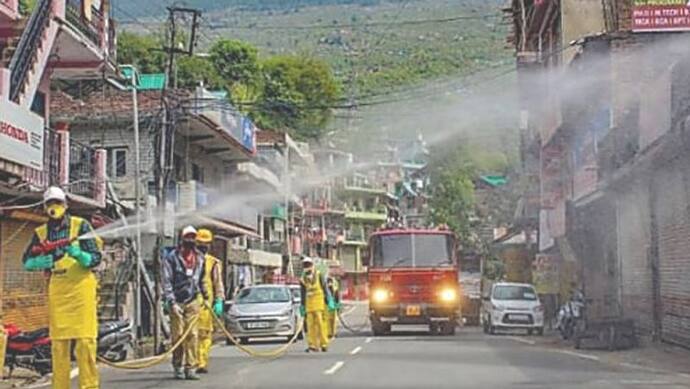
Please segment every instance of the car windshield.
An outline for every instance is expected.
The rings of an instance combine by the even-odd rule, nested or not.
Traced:
[[[287,302],[291,301],[291,294],[287,288],[279,287],[262,287],[258,288],[247,288],[242,290],[237,297],[237,304],[249,304],[266,303]]]
[[[520,300],[533,301],[537,300],[537,296],[535,291],[532,287],[528,286],[507,285],[503,286],[496,286],[493,293],[493,298],[496,300]]]
[[[373,246],[373,266],[385,268],[404,267],[426,267],[445,266],[452,265],[452,257],[453,239],[451,235],[443,234],[392,234],[379,236],[374,239]]]

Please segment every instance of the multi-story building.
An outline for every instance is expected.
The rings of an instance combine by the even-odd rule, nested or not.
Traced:
[[[513,1],[510,11],[515,22],[514,37],[523,84],[523,91],[533,99],[522,116],[525,122],[540,129],[542,207],[539,249],[560,264],[577,263],[575,279],[593,301],[592,315],[614,315],[634,318],[642,331],[663,340],[690,346],[690,291],[687,287],[690,270],[686,235],[690,227],[687,186],[688,170],[686,125],[689,115],[690,60],[684,48],[690,26],[686,18],[669,16],[687,14],[685,3],[651,4],[632,1]],[[533,16],[525,20],[523,7],[528,8]]]
[[[1,0],[0,5],[0,179],[0,198],[5,206],[10,205],[17,208],[4,208],[0,217],[0,233],[3,243],[0,253],[0,316],[6,322],[12,322],[26,329],[47,325],[47,317],[44,279],[42,275],[22,271],[21,257],[35,227],[45,220],[36,205],[40,202],[40,194],[48,185],[60,185],[68,192],[74,213],[86,212],[101,221],[96,211],[105,208],[106,196],[105,176],[106,152],[73,140],[68,132],[50,126],[51,84],[57,82],[68,84],[77,80],[106,77],[114,73],[115,37],[108,1],[102,1],[96,6],[89,1],[71,0],[38,0],[28,14],[21,14],[18,0]]]

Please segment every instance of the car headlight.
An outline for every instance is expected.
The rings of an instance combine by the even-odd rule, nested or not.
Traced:
[[[288,317],[292,314],[292,310],[293,309],[289,308],[279,313],[279,315],[277,316],[284,317]]]
[[[442,290],[439,294],[439,297],[442,302],[453,302],[457,300],[457,293],[455,289],[449,288],[447,288]]]
[[[385,289],[377,289],[373,291],[372,296],[372,301],[375,303],[382,303],[387,301],[389,297],[389,291]]]
[[[504,307],[500,305],[492,304],[492,309],[500,312],[504,310],[505,309]]]

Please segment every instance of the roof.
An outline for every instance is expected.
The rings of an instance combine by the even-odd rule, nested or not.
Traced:
[[[51,94],[50,104],[51,120],[56,121],[67,121],[90,120],[107,117],[112,118],[119,117],[131,120],[133,108],[132,95],[130,91],[108,88],[104,91],[92,94],[82,99],[76,99],[60,91],[56,91]],[[158,113],[161,109],[161,91],[157,90],[139,91],[137,98],[138,102],[139,114],[143,116]],[[180,90],[170,90],[167,94],[181,98],[186,98],[190,96],[188,92]]]
[[[371,234],[372,236],[393,235],[406,235],[415,234],[419,235],[423,234],[434,235],[453,235],[453,232],[449,230],[431,229],[421,229],[412,228],[408,229],[389,229],[376,231]]]
[[[482,175],[484,176],[480,176],[480,180],[485,183],[493,187],[497,187],[502,186],[507,184],[508,182],[507,178],[505,176],[495,175]]]

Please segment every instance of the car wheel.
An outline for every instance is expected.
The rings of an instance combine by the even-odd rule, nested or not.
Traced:
[[[527,334],[528,336],[532,336],[533,334],[533,329],[527,329]]]
[[[537,335],[539,336],[543,336],[544,334],[544,329],[543,327],[539,327],[536,331]]]
[[[239,343],[242,345],[247,345],[249,342],[249,338],[243,337],[241,338],[239,338]]]
[[[439,324],[435,323],[433,323],[429,325],[429,331],[432,336],[435,336],[439,334]]]
[[[489,334],[494,335],[496,333],[496,329],[492,324],[491,320],[489,318],[488,326],[488,330]]]
[[[442,332],[443,335],[450,336],[454,336],[456,331],[456,324],[453,320],[449,322],[443,323],[441,328]]]
[[[232,346],[234,344],[230,339],[226,337],[225,344],[228,346]]]

